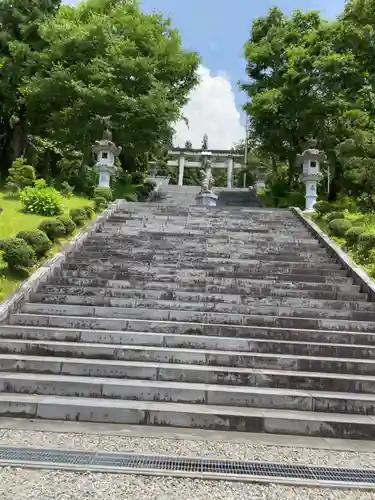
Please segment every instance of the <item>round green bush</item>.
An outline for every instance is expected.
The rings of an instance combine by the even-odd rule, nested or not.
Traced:
[[[113,196],[112,192],[110,188],[98,186],[95,190],[95,197],[101,197],[105,198],[108,202],[111,202],[113,200]]]
[[[132,202],[136,202],[138,201],[138,197],[136,193],[135,192],[133,193],[127,193],[124,198],[125,198],[125,200]]]
[[[334,236],[343,237],[346,233],[352,226],[351,222],[349,220],[341,219],[334,219],[329,223],[329,227],[331,231]]]
[[[145,174],[142,172],[131,172],[131,180],[132,184],[141,184],[143,183],[145,178]]]
[[[66,216],[61,216],[56,219],[59,221],[64,225],[66,235],[72,235],[74,232],[76,228],[76,224],[74,222],[70,217]]]
[[[39,225],[39,229],[45,233],[52,242],[56,241],[59,238],[65,235],[66,234],[64,225],[60,220],[56,219],[49,219],[42,221],[43,222]]]
[[[37,257],[41,257],[45,255],[52,247],[52,243],[46,233],[38,229],[33,231],[22,231],[17,234],[17,238],[23,239],[27,244],[33,248],[37,256]]]
[[[77,226],[83,226],[85,223],[87,219],[87,212],[82,208],[76,208],[71,210],[70,211],[69,216]]]
[[[14,237],[16,238],[10,238],[2,241],[1,249],[3,252],[3,259],[8,265],[9,269],[27,268],[32,267],[36,264],[36,255],[32,247],[26,243],[26,241],[20,238]]]
[[[325,201],[319,201],[315,203],[314,208],[314,209],[318,215],[320,217],[332,211],[332,207],[329,202]]]
[[[92,206],[88,205],[89,206],[85,206],[84,209],[86,213],[88,219],[92,219],[94,215],[94,210]]]
[[[105,209],[108,205],[108,201],[103,197],[95,197],[94,200],[95,211],[99,212]]]
[[[34,187],[27,187],[22,190],[20,194],[20,200],[25,212],[46,216],[60,215],[63,211],[63,207],[62,198],[59,192],[55,189],[56,188],[38,185]]]
[[[368,254],[374,247],[375,249],[375,232],[373,231],[366,230],[366,231],[360,234],[359,237],[359,245],[361,250],[364,254]]]
[[[343,212],[338,211],[334,211],[325,215],[325,220],[328,222],[330,222],[335,219],[344,219],[344,215]]]
[[[154,188],[154,184],[150,182],[146,181],[145,183],[136,187],[136,192],[139,198],[143,199],[148,198],[150,194],[153,190]]]
[[[359,238],[362,233],[366,232],[366,228],[362,226],[352,226],[345,234],[345,238],[348,244],[351,245],[355,245],[359,242]]]

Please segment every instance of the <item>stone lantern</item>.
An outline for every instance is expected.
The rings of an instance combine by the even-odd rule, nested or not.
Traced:
[[[201,190],[196,197],[196,201],[197,205],[206,206],[216,206],[218,196],[214,194],[212,190],[213,184],[213,178],[211,166],[211,157],[212,153],[205,150],[201,152],[201,159],[203,179],[201,185]]]
[[[121,152],[122,148],[115,145],[112,141],[112,136],[111,132],[107,130],[103,134],[101,141],[96,141],[92,148],[93,153],[97,156],[96,166],[99,171],[99,181],[98,186],[110,188],[110,177],[116,172],[117,168],[115,165],[115,160]]]
[[[317,185],[322,176],[320,168],[321,164],[326,160],[326,156],[324,152],[320,151],[314,147],[316,143],[311,141],[311,147],[307,148],[301,155],[297,155],[297,161],[302,167],[301,179],[305,184],[306,189],[305,194],[305,211],[314,211],[314,206],[317,200]]]
[[[156,177],[158,168],[157,167],[157,162],[155,161],[149,161],[148,164],[148,171],[149,177],[154,178]]]
[[[256,176],[255,187],[256,191],[262,190],[265,189],[266,185],[265,183],[267,175],[267,167],[261,164],[256,168],[255,174]]]

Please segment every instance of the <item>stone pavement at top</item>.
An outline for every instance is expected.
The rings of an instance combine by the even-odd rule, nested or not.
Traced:
[[[196,189],[171,187],[166,200],[158,203],[124,203],[99,232],[89,237],[82,249],[65,263],[60,274],[41,287],[21,310],[11,316],[9,325],[0,325],[0,416],[150,425],[348,438],[373,439],[375,418],[375,307],[337,264],[326,253],[290,211],[257,208],[253,199],[244,208],[232,201],[213,209],[193,206]]]

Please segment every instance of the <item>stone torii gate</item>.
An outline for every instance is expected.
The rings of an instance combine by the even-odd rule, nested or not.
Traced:
[[[174,148],[168,152],[170,159],[168,162],[168,167],[178,167],[179,174],[178,177],[178,185],[182,186],[183,184],[184,168],[202,168],[202,155],[203,151],[199,149]],[[217,168],[225,168],[227,171],[227,187],[232,189],[233,179],[233,172],[235,168],[241,168],[244,159],[243,155],[234,153],[228,150],[213,150],[209,150],[212,169]]]

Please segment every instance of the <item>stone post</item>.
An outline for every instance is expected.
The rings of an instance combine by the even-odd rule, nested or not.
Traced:
[[[262,190],[265,189],[266,183],[265,184],[266,178],[266,169],[263,165],[259,165],[256,169],[256,173],[255,171],[256,176],[255,187],[256,191]]]
[[[297,161],[299,165],[302,165],[302,173],[301,178],[305,185],[305,211],[314,211],[314,206],[317,200],[317,185],[321,178],[322,174],[320,170],[320,166],[326,159],[326,154],[313,147],[305,150],[301,155],[297,155]]]
[[[155,161],[149,161],[148,164],[148,171],[149,175],[151,178],[155,178],[157,174],[157,162]]]
[[[227,158],[227,186],[228,188],[232,188],[233,179],[232,181],[233,175],[233,156],[232,158],[231,156]]]
[[[183,186],[184,169],[185,163],[185,158],[183,154],[182,153],[179,157],[179,169],[178,184],[179,186]]]

